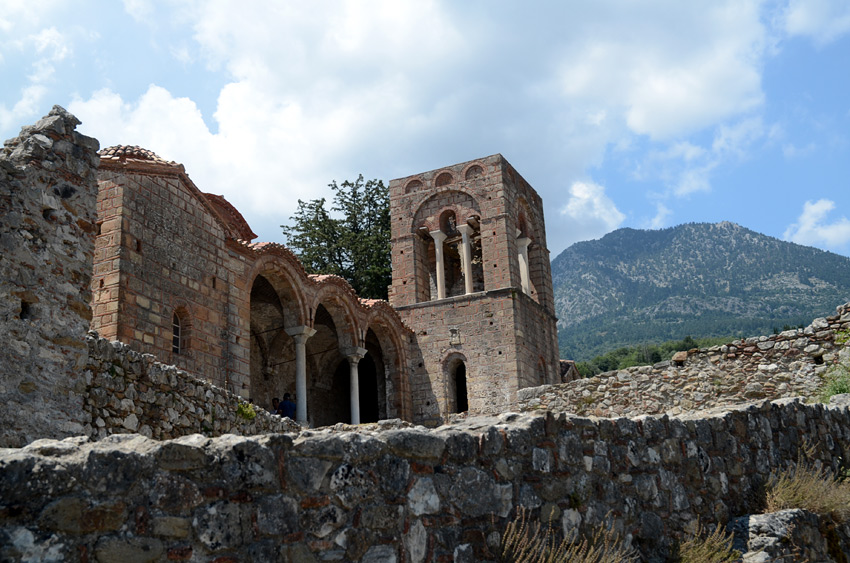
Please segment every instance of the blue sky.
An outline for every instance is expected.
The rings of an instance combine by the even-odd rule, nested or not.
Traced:
[[[688,222],[732,221],[772,236],[850,256],[850,2],[825,0],[762,2],[709,0],[556,2],[444,1],[168,1],[4,1],[0,17],[0,134],[6,140],[59,103],[83,120],[78,130],[98,138],[104,147],[116,144],[140,145],[183,165],[201,190],[224,195],[241,210],[261,240],[282,241],[279,226],[292,215],[298,200],[328,196],[327,183],[363,176],[388,180],[499,152],[513,164],[544,198],[549,246],[553,257],[574,241],[597,238],[619,227],[662,228]]]

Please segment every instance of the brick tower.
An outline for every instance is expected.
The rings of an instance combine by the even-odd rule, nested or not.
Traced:
[[[414,420],[433,425],[453,412],[498,412],[513,401],[519,388],[558,382],[559,373],[556,322],[553,293],[541,198],[500,154],[391,181],[390,190],[393,278],[389,301],[414,333],[409,357]]]

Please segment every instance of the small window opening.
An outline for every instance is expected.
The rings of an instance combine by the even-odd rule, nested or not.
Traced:
[[[32,305],[30,302],[24,301],[22,299],[20,306],[20,311],[19,318],[22,320],[26,320],[32,318],[33,314]]]
[[[217,280],[215,276],[214,275],[211,279],[211,284],[213,289],[216,289]]]
[[[99,288],[104,288],[104,280],[102,277],[99,281]]]
[[[102,229],[103,223],[102,221],[96,223],[96,227],[95,232],[96,230],[96,236],[98,236],[102,234]]]
[[[142,249],[142,244],[141,240],[137,239],[136,238],[135,251],[141,253]]]
[[[180,318],[176,312],[173,316],[172,331],[172,352],[175,354],[180,354],[182,350],[181,349],[181,332],[182,330]]]

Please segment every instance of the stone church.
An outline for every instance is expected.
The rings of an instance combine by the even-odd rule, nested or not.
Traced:
[[[259,242],[242,215],[222,196],[201,192],[182,166],[139,147],[115,146],[100,151],[91,327],[106,338],[119,340],[264,406],[288,392],[296,397],[298,421],[318,426],[344,422],[361,423],[396,417],[432,426],[456,412],[497,412],[515,399],[517,389],[559,381],[556,320],[541,198],[500,154],[390,181],[393,274],[388,301],[362,299],[339,277],[307,274],[294,254],[282,244]]]

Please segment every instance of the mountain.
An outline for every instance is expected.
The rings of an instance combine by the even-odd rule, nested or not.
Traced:
[[[850,301],[850,258],[766,236],[729,222],[716,223],[693,223],[660,230],[618,229],[597,240],[574,243],[552,261],[552,270],[561,357],[582,361],[620,347],[678,339],[688,336],[751,336],[771,333],[774,329],[808,323],[814,318],[831,314],[838,305]]]

